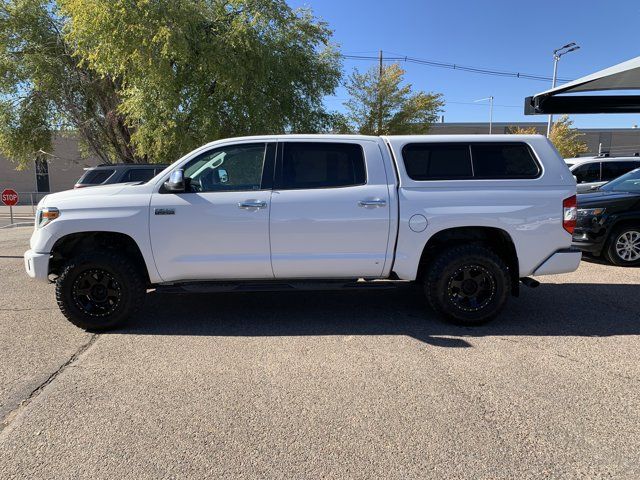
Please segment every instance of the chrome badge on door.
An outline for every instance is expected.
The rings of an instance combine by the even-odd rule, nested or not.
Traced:
[[[157,215],[174,215],[175,213],[175,209],[171,208],[155,208],[154,212],[156,216]]]

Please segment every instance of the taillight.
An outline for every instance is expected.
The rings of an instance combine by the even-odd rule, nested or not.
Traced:
[[[563,200],[563,228],[572,235],[576,226],[577,214],[577,199],[576,194],[572,196]]]

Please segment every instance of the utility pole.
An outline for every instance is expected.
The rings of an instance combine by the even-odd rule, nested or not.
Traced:
[[[574,42],[570,42],[572,43],[567,44],[560,48],[553,51],[554,64],[552,82],[552,89],[556,87],[557,79],[557,72],[558,62],[563,55],[579,49],[580,47]],[[551,113],[548,117],[547,134],[547,139],[550,135],[553,122],[553,116]]]
[[[382,117],[383,119],[382,110],[382,104],[381,91],[383,71],[383,52],[381,49],[379,52],[379,75],[377,96],[378,110],[378,117],[377,134],[382,136]]]

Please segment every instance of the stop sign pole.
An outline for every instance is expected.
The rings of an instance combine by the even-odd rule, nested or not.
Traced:
[[[6,189],[2,192],[1,199],[3,204],[9,206],[10,212],[10,224],[13,225],[14,221],[13,216],[13,212],[12,207],[18,203],[19,196],[15,190],[11,189]]]

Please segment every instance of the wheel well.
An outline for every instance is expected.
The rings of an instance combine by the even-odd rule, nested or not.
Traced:
[[[56,241],[51,251],[51,258],[49,264],[49,274],[59,275],[63,267],[68,260],[81,253],[91,250],[107,250],[115,251],[128,257],[144,275],[148,284],[149,282],[149,277],[145,262],[141,252],[135,240],[126,234],[115,232],[93,231],[95,232],[83,232],[66,235]]]
[[[502,229],[490,227],[457,227],[440,231],[429,239],[422,252],[417,275],[418,280],[422,279],[434,258],[444,249],[463,244],[474,244],[481,245],[491,250],[503,260],[509,269],[512,285],[512,293],[517,296],[519,291],[519,263],[514,243],[509,234]]]
[[[623,219],[618,221],[612,226],[611,231],[612,232],[621,228],[630,227],[636,227],[640,228],[640,218],[635,218],[633,219]]]

